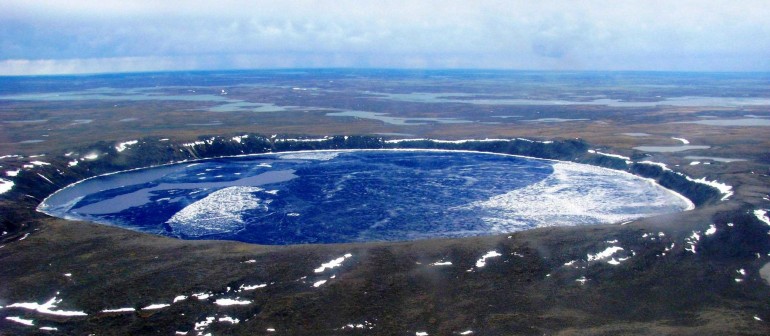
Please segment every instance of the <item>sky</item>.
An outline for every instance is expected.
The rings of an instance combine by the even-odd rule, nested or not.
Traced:
[[[152,71],[281,68],[363,68],[581,70],[722,71],[770,71],[770,3],[766,0],[664,0],[629,1],[619,0],[533,0],[529,1],[447,0],[334,0],[267,1],[219,0],[215,1],[179,0],[1,0],[0,5],[0,75],[25,75]]]

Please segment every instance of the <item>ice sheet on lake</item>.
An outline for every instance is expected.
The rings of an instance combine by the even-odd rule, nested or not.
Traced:
[[[496,232],[511,232],[535,227],[550,226],[564,226],[620,222],[657,214],[668,213],[691,209],[693,204],[681,196],[669,191],[649,180],[633,177],[626,173],[582,165],[560,162],[553,165],[554,173],[538,183],[478,202],[471,203],[470,208],[480,208],[483,220]]]
[[[312,151],[314,152],[305,152],[285,154],[281,154],[279,157],[280,159],[291,160],[314,160],[327,161],[333,159],[343,152]]]
[[[256,197],[252,194],[263,189],[256,187],[235,186],[221,189],[210,194],[204,198],[191,204],[175,214],[167,222],[176,233],[191,237],[196,237],[213,234],[234,232],[240,230],[244,224],[243,216],[245,211],[262,208],[266,210],[266,206]]]

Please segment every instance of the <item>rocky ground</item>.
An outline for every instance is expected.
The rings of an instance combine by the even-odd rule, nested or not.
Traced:
[[[166,334],[389,335],[607,334],[767,334],[770,330],[770,287],[760,273],[770,258],[769,224],[762,221],[750,199],[758,187],[739,187],[728,200],[720,201],[724,194],[650,164],[626,165],[625,160],[585,151],[590,146],[583,142],[534,143],[521,140],[499,144],[482,144],[496,150],[557,158],[576,156],[573,160],[630,170],[655,179],[699,200],[697,210],[621,224],[581,227],[547,228],[489,237],[389,243],[287,246],[262,246],[220,241],[184,241],[141,234],[114,227],[55,219],[30,211],[39,198],[69,182],[98,173],[174,160],[223,155],[241,151],[306,149],[319,144],[270,142],[253,134],[251,142],[217,138],[194,145],[172,144],[168,151],[148,139],[120,154],[103,145],[104,158],[66,168],[67,160],[50,160],[52,165],[23,169],[9,201],[4,201],[6,233],[0,245],[0,330],[5,334]],[[329,146],[346,147],[383,146],[383,141],[370,137],[339,138],[327,140]],[[474,146],[480,144],[419,142],[400,146]],[[747,180],[763,178],[746,172],[740,177]],[[150,161],[134,162],[132,154]],[[43,176],[54,182],[46,188]]]

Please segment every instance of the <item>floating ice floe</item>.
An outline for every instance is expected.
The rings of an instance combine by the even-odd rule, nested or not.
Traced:
[[[6,319],[17,323],[29,326],[34,326],[34,320],[28,319],[24,319],[20,317],[16,317],[10,316],[8,317],[6,317]]]
[[[266,328],[266,331],[269,332],[274,332],[277,330],[273,328]]]
[[[601,223],[616,223],[652,215],[693,209],[694,205],[690,200],[681,195],[657,185],[654,181],[632,176],[629,180],[629,173],[597,167],[565,162],[559,162],[552,165],[553,173],[537,183],[483,200],[470,203],[467,208],[481,208],[481,219],[488,224],[493,232],[510,232],[538,226],[562,226],[585,225]],[[617,182],[623,183],[623,187],[619,188]],[[616,202],[606,202],[611,198]]]
[[[427,336],[430,335],[426,332],[417,332],[416,331],[415,336]]]
[[[467,330],[462,332],[458,333],[461,335],[469,335],[475,333],[471,330]]]
[[[315,274],[316,273],[321,273],[325,271],[327,269],[332,269],[341,266],[343,261],[347,259],[348,258],[352,257],[352,254],[348,253],[341,257],[337,258],[329,262],[325,263],[324,263],[318,268],[314,269]]]
[[[247,305],[252,303],[252,301],[246,300],[230,299],[224,298],[226,299],[217,299],[214,303],[217,305],[222,306],[243,305]]]
[[[429,264],[431,266],[448,266],[452,265],[452,262],[450,261],[439,261]]]
[[[117,144],[115,147],[116,151],[121,152],[122,152],[128,148],[130,146],[134,145],[138,143],[138,140],[133,140],[129,141],[123,142]]]
[[[18,170],[10,170],[5,172],[6,176],[11,177],[16,177],[20,173],[21,169],[16,169]]]
[[[493,250],[488,252],[479,259],[476,262],[475,266],[479,268],[483,267],[486,265],[486,261],[487,259],[501,256],[503,255],[499,253],[498,252]]]
[[[69,161],[68,164],[69,167],[77,166],[79,162],[77,159],[75,160]]]
[[[252,260],[248,260],[241,263],[248,263],[246,264],[251,263],[256,263],[256,260],[254,259],[250,259]]]
[[[234,186],[224,188],[213,192],[204,198],[189,205],[173,215],[167,222],[174,232],[188,236],[195,237],[212,234],[233,232],[240,228],[244,225],[243,214],[248,210],[267,209],[260,199],[252,194],[263,189],[258,187]]]
[[[52,327],[41,327],[38,329],[42,330],[47,331],[58,331],[58,328]]]
[[[95,153],[91,153],[84,156],[83,157],[84,160],[96,160],[99,156],[99,154]]]
[[[189,297],[182,295],[178,295],[180,296],[176,296],[173,300],[173,304],[174,303],[185,300]]]
[[[74,311],[52,310],[63,301],[55,296],[43,304],[39,304],[34,302],[20,303],[16,303],[6,306],[6,308],[19,308],[36,311],[36,312],[49,315],[64,316],[87,316],[86,312],[78,311]],[[59,294],[57,291],[57,295]]]
[[[318,288],[319,287],[327,282],[327,280],[321,280],[316,282],[313,284],[313,288],[314,287]]]
[[[133,312],[137,310],[135,308],[127,307],[126,308],[108,309],[103,310],[100,312],[105,313],[122,313]]]

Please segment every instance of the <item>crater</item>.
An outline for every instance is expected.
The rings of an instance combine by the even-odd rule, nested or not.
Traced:
[[[148,233],[184,239],[232,240],[269,245],[394,241],[491,235],[549,226],[605,224],[691,209],[694,205],[689,200],[649,180],[623,172],[581,164],[509,155],[462,151],[424,150],[332,150],[264,154],[208,159],[102,175],[78,182],[54,193],[39,205],[38,210],[53,216],[75,220],[86,220]]]

